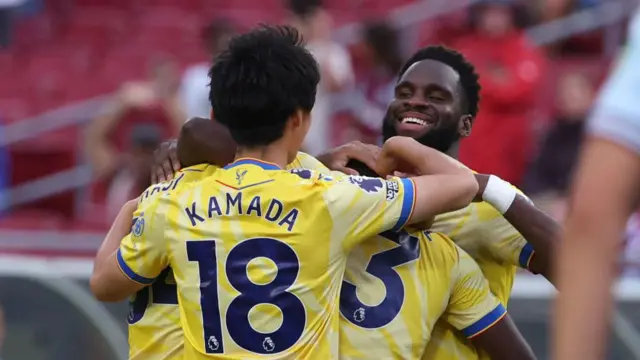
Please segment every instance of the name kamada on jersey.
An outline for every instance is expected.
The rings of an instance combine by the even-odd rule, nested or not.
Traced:
[[[208,206],[202,206],[198,201],[194,201],[190,207],[186,207],[184,211],[192,226],[198,226],[206,220],[216,219],[216,217],[232,217],[240,215],[253,216],[256,221],[268,221],[274,223],[290,232],[294,229],[300,210],[294,207],[290,208],[286,206],[284,202],[274,197],[263,206],[261,195],[256,195],[249,198],[246,196],[243,202],[243,192],[239,191],[234,194],[227,192],[222,200],[217,196],[211,196],[207,201]]]

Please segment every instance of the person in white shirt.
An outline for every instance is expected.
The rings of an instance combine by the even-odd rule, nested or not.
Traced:
[[[640,12],[636,12],[630,28],[627,47],[617,67],[604,85],[587,126],[587,135],[575,177],[568,215],[556,265],[556,281],[559,290],[554,320],[553,359],[564,360],[597,360],[605,358],[605,353],[608,323],[613,306],[610,288],[619,270],[617,264],[625,227],[630,214],[637,208],[640,194],[640,70]]]
[[[209,118],[211,115],[211,106],[208,98],[209,92],[209,78],[208,73],[210,66],[209,62],[204,62],[190,66],[185,71],[182,78],[179,94],[186,116],[185,121],[190,118],[195,117],[202,117]],[[208,54],[213,58],[225,47],[229,38],[234,32],[234,27],[227,19],[218,19],[213,21],[203,29],[203,41]]]
[[[317,155],[328,149],[333,145],[330,141],[331,135],[331,118],[332,112],[331,95],[340,92],[352,84],[354,77],[350,55],[345,48],[331,39],[331,31],[333,27],[333,20],[328,12],[322,6],[322,0],[289,0],[288,6],[292,14],[292,22],[303,34],[307,42],[307,47],[318,62],[321,73],[321,81],[317,89],[316,100],[312,113],[311,127],[303,144],[303,150],[313,155]]]

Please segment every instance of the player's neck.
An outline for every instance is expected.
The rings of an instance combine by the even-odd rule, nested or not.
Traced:
[[[288,151],[280,146],[271,145],[263,147],[247,148],[239,147],[236,153],[235,160],[243,158],[251,158],[275,164],[279,166],[283,169],[288,165]]]
[[[458,159],[459,157],[459,142],[455,142],[446,152],[446,154],[455,159]]]

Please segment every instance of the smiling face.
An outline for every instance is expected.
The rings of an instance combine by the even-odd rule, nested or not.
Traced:
[[[436,60],[423,60],[413,64],[402,76],[396,86],[394,97],[388,108],[384,123],[383,131],[385,140],[395,135],[412,137],[425,145],[443,152],[448,151],[461,137],[469,135],[472,117],[463,113],[463,97],[459,83],[459,74],[449,66]]]

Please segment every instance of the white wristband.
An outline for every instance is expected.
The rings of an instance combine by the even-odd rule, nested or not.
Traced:
[[[485,189],[482,195],[483,200],[490,204],[502,214],[506,213],[509,208],[515,199],[517,194],[517,192],[511,184],[494,175],[490,175]]]

